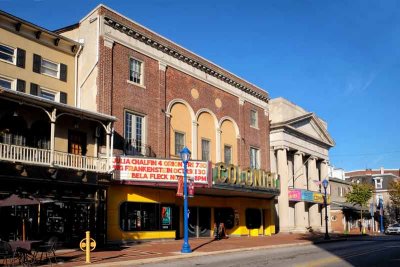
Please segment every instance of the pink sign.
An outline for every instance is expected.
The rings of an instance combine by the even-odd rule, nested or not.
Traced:
[[[290,200],[299,201],[301,201],[302,197],[301,190],[297,189],[289,189],[288,194],[289,201]]]

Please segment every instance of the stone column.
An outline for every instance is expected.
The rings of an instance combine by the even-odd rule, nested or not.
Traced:
[[[221,139],[221,136],[222,132],[220,128],[217,128],[216,131],[216,163],[224,161],[224,159],[222,159]]]
[[[306,189],[306,179],[304,171],[303,163],[303,159],[304,153],[298,151],[294,155],[294,188],[297,189]],[[307,221],[305,210],[305,203],[304,201],[300,201],[295,203],[295,223],[296,231],[300,232],[304,232],[306,231]]]
[[[198,125],[197,121],[192,121],[192,141],[191,154],[191,158],[194,160],[198,160],[196,159],[201,158],[201,155],[199,158],[198,153]]]
[[[283,146],[277,148],[277,169],[280,181],[280,196],[278,197],[279,221],[279,226],[280,232],[287,232],[290,230],[289,223],[289,211],[288,188],[288,175],[287,156],[287,152],[288,148]]]
[[[308,161],[308,185],[309,185],[308,189],[315,192],[319,191],[319,188],[314,181],[320,180],[318,178],[318,174],[316,166],[316,158],[313,156],[311,156]],[[309,221],[310,225],[313,229],[314,230],[319,230],[321,226],[321,216],[318,209],[318,204],[314,204],[310,203],[309,210]]]
[[[327,160],[323,160],[321,163],[320,168],[320,173],[321,181],[323,181],[325,179],[329,180],[328,167],[328,162]],[[329,203],[327,207],[328,221],[328,231],[331,231],[330,212],[330,206]],[[325,230],[325,209],[323,209],[322,216],[322,220],[323,218],[322,224]],[[330,186],[328,183],[327,191],[327,195],[330,195]],[[322,193],[324,193],[324,189],[322,189]]]

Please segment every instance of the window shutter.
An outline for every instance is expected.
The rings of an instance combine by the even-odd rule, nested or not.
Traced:
[[[18,67],[25,68],[25,61],[26,51],[22,49],[18,48],[17,51],[17,64],[16,64]]]
[[[63,92],[60,92],[60,103],[67,104],[67,93]]]
[[[41,73],[41,56],[40,56],[36,54],[34,54],[33,57],[33,72],[37,73]]]
[[[36,95],[37,97],[38,93],[38,85],[33,83],[31,83],[30,90],[30,94],[32,95]]]
[[[60,66],[60,79],[61,81],[65,81],[66,83],[67,79],[67,65],[61,63]]]
[[[26,93],[25,92],[25,90],[26,82],[23,80],[18,79],[17,82],[17,91],[22,92]]]

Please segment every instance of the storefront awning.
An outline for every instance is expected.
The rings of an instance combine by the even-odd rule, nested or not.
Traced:
[[[54,202],[53,200],[45,198],[36,198],[31,196],[27,197],[21,197],[15,194],[13,194],[8,197],[8,198],[1,200],[0,201],[0,207],[11,206],[18,206],[33,205],[37,205],[43,203],[47,203]]]

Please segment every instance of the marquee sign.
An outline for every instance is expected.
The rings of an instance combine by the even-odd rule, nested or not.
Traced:
[[[215,168],[213,168],[213,183],[218,184],[228,185],[233,187],[250,188],[265,190],[266,189],[279,189],[279,185],[276,174],[264,171],[265,170],[247,168],[242,170],[238,167],[231,164],[217,163]]]
[[[310,191],[302,189],[289,189],[288,194],[289,200],[292,201],[301,201],[324,204],[324,194],[317,192]],[[330,201],[330,195],[327,195],[327,202],[329,205]]]
[[[114,173],[114,179],[118,180],[148,182],[155,182],[178,183],[178,176],[183,176],[183,162],[179,160],[132,157],[114,157],[113,161]],[[209,165],[207,161],[189,161],[187,168],[187,179],[193,179],[196,184],[208,184],[208,175]]]

